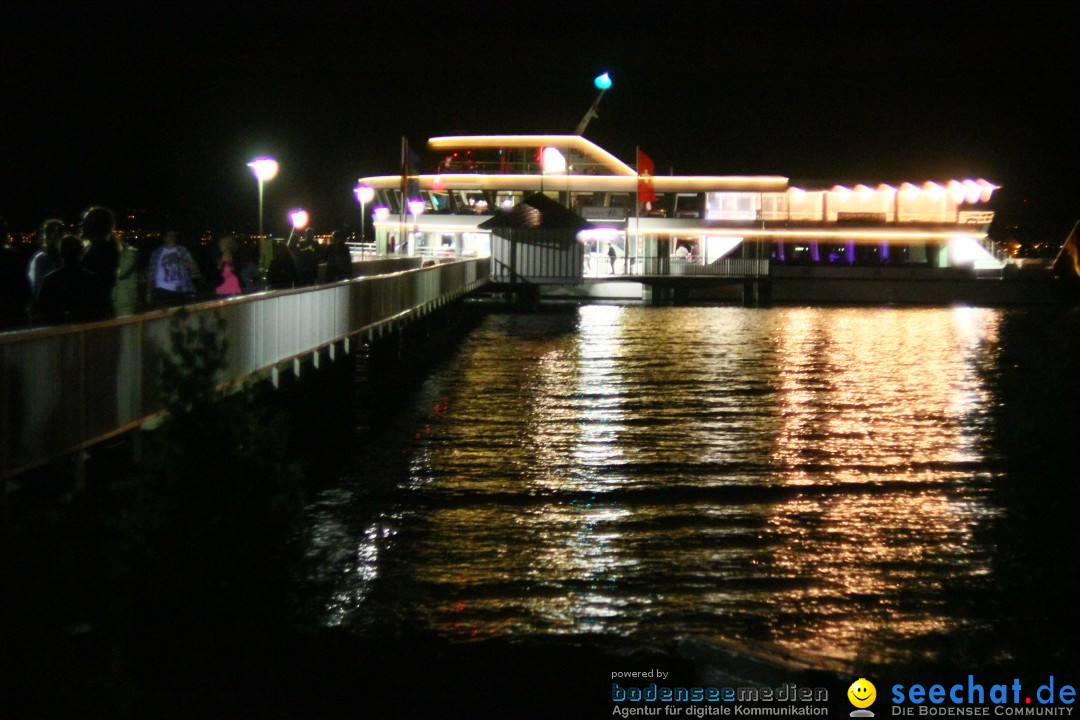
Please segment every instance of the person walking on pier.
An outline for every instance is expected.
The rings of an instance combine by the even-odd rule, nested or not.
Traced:
[[[111,297],[112,290],[115,285],[117,268],[119,264],[120,252],[117,240],[113,234],[115,227],[115,219],[111,211],[101,206],[93,206],[84,211],[80,225],[80,236],[87,246],[82,258],[82,267],[98,275],[107,288],[107,297]]]
[[[38,233],[40,245],[39,251],[32,256],[28,270],[28,277],[30,284],[32,298],[36,299],[39,290],[44,277],[54,270],[60,268],[59,242],[64,233],[64,226],[62,220],[51,218],[43,222]]]
[[[306,228],[299,236],[296,245],[290,247],[296,270],[296,286],[307,286],[316,284],[318,275],[318,260],[316,254],[312,228]]]
[[[352,260],[350,251],[346,243],[347,231],[342,228],[334,232],[327,252],[325,278],[326,283],[352,278]]]
[[[99,275],[86,269],[81,259],[83,248],[81,241],[73,235],[68,235],[60,240],[59,247],[61,266],[47,275],[42,281],[34,311],[35,318],[48,323],[79,322],[102,318],[109,315],[111,308],[109,293],[104,282]]]
[[[120,257],[116,277],[116,283],[112,294],[113,306],[117,315],[127,315],[134,314],[138,308],[139,292],[138,249],[125,238],[121,243]]]
[[[273,245],[273,255],[267,273],[267,289],[277,289],[292,288],[296,283],[297,276],[295,264],[287,247],[281,241],[275,241]]]
[[[161,306],[181,303],[191,298],[195,292],[193,278],[199,276],[198,267],[189,251],[178,243],[178,233],[174,231],[166,231],[163,244],[152,253],[148,267],[148,302]]]
[[[220,253],[219,263],[219,270],[221,282],[215,288],[216,295],[220,297],[241,294],[242,290],[241,282],[238,273],[239,264],[236,259],[237,253],[237,244],[235,238],[231,235],[226,235],[220,239],[218,244]]]

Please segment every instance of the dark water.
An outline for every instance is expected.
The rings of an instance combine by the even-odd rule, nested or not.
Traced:
[[[1080,324],[1073,313],[1034,318],[1033,311],[960,308],[925,309],[650,307],[594,305],[550,315],[492,315],[402,405],[369,416],[352,474],[315,502],[316,534],[333,591],[326,601],[326,623],[355,627],[409,625],[451,640],[599,636],[645,644],[686,638],[769,648],[820,666],[977,661],[1002,664],[1054,652],[1055,628],[1072,601],[1029,603],[1025,593],[1070,592],[1073,547],[1044,548],[1042,531],[1062,515],[1040,516],[1039,470],[1019,456],[1030,443],[1024,422],[1054,426],[1062,417],[1042,404],[1080,402],[1053,385],[1080,355],[1031,368],[1031,354],[1009,349],[1076,337]],[[1039,450],[1038,456],[1066,475],[1060,459]],[[1026,573],[1039,581],[1025,590]]]

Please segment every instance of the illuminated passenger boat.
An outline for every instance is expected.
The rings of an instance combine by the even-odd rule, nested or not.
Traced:
[[[439,159],[436,172],[411,175],[405,183],[401,175],[360,178],[360,183],[374,187],[380,201],[375,213],[376,242],[381,252],[432,255],[483,256],[492,253],[492,231],[484,226],[499,211],[513,208],[538,192],[576,213],[592,226],[577,235],[583,246],[582,284],[601,281],[655,281],[657,277],[700,276],[702,280],[747,273],[768,276],[773,300],[934,302],[973,298],[953,297],[957,288],[939,283],[1002,277],[1005,264],[986,234],[994,215],[987,204],[997,186],[981,178],[815,188],[794,186],[782,176],[647,176],[585,138],[575,135],[486,135],[431,138],[427,149]],[[656,197],[643,204],[638,193],[641,188]]]

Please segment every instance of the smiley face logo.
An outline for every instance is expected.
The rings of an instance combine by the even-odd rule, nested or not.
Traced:
[[[876,689],[874,685],[864,678],[858,678],[849,688],[847,693],[850,703],[857,708],[866,708],[873,704],[876,698]]]

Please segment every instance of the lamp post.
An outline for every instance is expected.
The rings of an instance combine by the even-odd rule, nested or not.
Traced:
[[[365,208],[366,204],[372,201],[375,195],[375,191],[372,187],[364,185],[358,185],[354,190],[356,196],[361,205],[361,242],[365,242],[365,227],[366,219]]]
[[[298,209],[290,212],[289,216],[292,226],[289,237],[286,244],[290,244],[296,230],[303,230],[308,226],[310,218],[308,212],[302,209]]]
[[[576,128],[574,134],[579,136],[583,134],[590,120],[598,117],[597,110],[604,93],[612,86],[612,81],[609,73],[605,72],[593,79],[596,88],[600,90],[599,94]]]
[[[259,157],[248,163],[258,181],[259,219],[258,228],[260,259],[260,265],[264,273],[268,270],[272,256],[272,246],[269,240],[264,237],[263,222],[263,190],[264,182],[271,180],[278,174],[278,162],[271,157]]]
[[[264,182],[271,180],[277,175],[279,167],[277,161],[272,158],[266,157],[260,157],[247,164],[252,170],[258,182],[259,214],[259,235],[263,236],[263,186]]]

